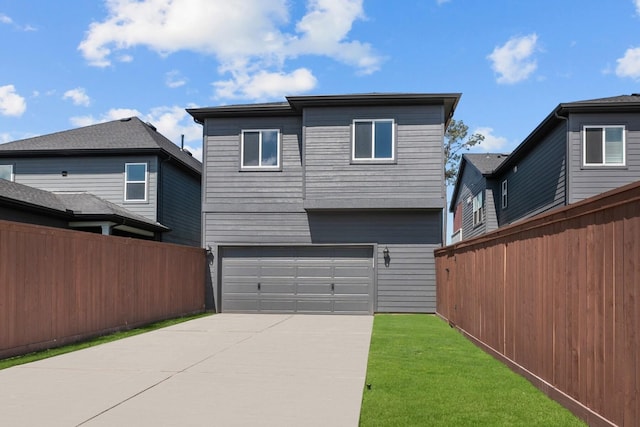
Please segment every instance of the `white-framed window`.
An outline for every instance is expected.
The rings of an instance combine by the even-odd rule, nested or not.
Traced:
[[[625,126],[584,126],[583,131],[583,166],[625,166]]]
[[[395,156],[395,124],[393,119],[385,119],[365,120],[355,119],[353,123],[352,148],[352,160],[394,160]]]
[[[131,201],[140,202],[147,201],[147,184],[148,182],[147,163],[125,163],[125,201]]]
[[[281,140],[279,130],[271,129],[265,129],[263,130],[243,130],[241,137],[241,168],[245,169],[249,168],[280,169]]]
[[[13,165],[11,164],[0,164],[0,179],[4,179],[8,181],[14,181]]]
[[[475,226],[480,224],[483,222],[484,204],[483,196],[483,192],[481,190],[473,199],[473,225]]]
[[[502,181],[502,190],[501,194],[502,198],[502,207],[503,209],[507,208],[508,201],[508,197],[507,193],[508,187],[507,180],[503,180],[505,181]]]

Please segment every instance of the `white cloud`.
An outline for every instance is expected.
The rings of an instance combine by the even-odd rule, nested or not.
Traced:
[[[13,21],[9,16],[2,14],[0,14],[0,23],[3,24],[12,24],[13,22]]]
[[[636,12],[639,16],[640,14],[640,0],[634,0],[633,2],[635,6],[636,10]]]
[[[291,73],[260,71],[254,74],[234,72],[232,80],[220,81],[214,83],[216,97],[221,98],[235,98],[259,100],[280,97],[283,93],[290,94],[298,94],[311,90],[316,85],[317,80],[309,70],[305,68],[300,68]]]
[[[83,106],[89,106],[91,102],[90,97],[86,93],[84,88],[79,87],[74,89],[69,90],[64,93],[63,98],[64,100],[69,99],[73,102],[74,105]]]
[[[538,36],[534,33],[529,35],[520,37],[514,37],[509,40],[503,45],[495,48],[488,58],[492,63],[492,68],[498,74],[497,83],[513,84],[527,79],[537,68],[537,62],[532,57],[537,50],[537,42]]]
[[[187,79],[181,75],[180,71],[174,70],[165,74],[165,82],[168,88],[177,88],[183,86],[187,83]]]
[[[475,129],[474,134],[477,133],[482,134],[485,138],[480,144],[475,147],[478,150],[485,152],[501,152],[506,147],[508,142],[505,137],[497,136],[493,134],[494,129],[490,127],[480,127]]]
[[[640,48],[630,48],[626,50],[625,55],[621,58],[617,59],[617,66],[615,72],[618,77],[629,77],[636,80],[640,80]]]
[[[246,0],[239,2],[220,0],[107,0],[108,15],[104,21],[92,23],[78,48],[91,65],[102,67],[110,66],[114,57],[135,46],[145,46],[161,55],[187,50],[213,56],[219,61],[219,73],[231,73],[231,80],[221,80],[219,86],[238,85],[242,80],[254,86],[245,88],[237,87],[229,92],[242,96],[250,92],[269,93],[271,86],[258,90],[254,87],[267,76],[300,76],[300,69],[285,75],[286,60],[305,55],[325,56],[353,67],[360,73],[367,74],[376,71],[383,60],[369,44],[348,37],[354,21],[366,19],[361,0],[308,0],[306,13],[292,28],[289,14],[291,5],[289,0]],[[266,85],[273,85],[273,79],[266,79]],[[307,78],[303,86],[307,88],[311,79]]]
[[[0,144],[12,141],[15,139],[8,133],[0,133]]]
[[[17,93],[13,85],[6,85],[4,86],[0,86],[0,115],[20,117],[25,112],[27,107],[25,98]]]
[[[134,117],[135,116],[140,117],[141,113],[137,110],[133,109],[118,108],[112,109],[103,114],[99,118],[95,118],[93,115],[83,116],[76,116],[71,118],[70,121],[73,125],[78,127],[82,127],[114,120],[118,120],[124,118]]]

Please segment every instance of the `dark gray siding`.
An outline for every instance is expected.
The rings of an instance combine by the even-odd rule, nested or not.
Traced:
[[[569,119],[570,133],[570,153],[569,192],[568,203],[573,203],[615,188],[640,180],[640,116],[636,114],[611,113],[607,114],[572,114]],[[626,167],[583,167],[582,161],[583,149],[583,137],[582,133],[584,125],[624,125],[626,129]]]
[[[460,179],[460,183],[455,206],[459,203],[462,203],[462,241],[485,233],[486,229],[487,207],[492,206],[487,203],[486,179],[475,167],[467,163],[463,170]],[[485,193],[483,198],[485,206],[485,213],[482,223],[475,226],[473,224],[473,205],[472,200],[480,191]],[[495,217],[495,212],[490,215]]]
[[[561,206],[565,205],[565,184],[566,126],[562,124],[554,129],[529,152],[527,156],[504,172],[495,176],[496,202],[498,209],[498,221],[500,226]],[[508,183],[508,201],[506,209],[502,209],[501,198],[501,184],[506,179]]]
[[[22,209],[6,206],[0,206],[0,220],[19,222],[40,225],[61,228],[68,228],[68,221],[64,219],[58,218],[46,213],[40,213],[32,212]]]
[[[112,157],[55,157],[10,159],[14,164],[15,182],[50,191],[86,191],[113,203],[124,207],[130,211],[156,221],[157,217],[157,158],[153,156],[116,156]],[[125,163],[137,163],[148,163],[149,181],[147,202],[124,202],[124,193],[125,179],[124,175]],[[67,171],[67,176],[62,176],[62,171]]]
[[[162,162],[161,167],[161,180],[159,192],[160,205],[159,214],[159,221],[172,230],[162,234],[162,241],[193,246],[200,246],[201,240],[201,182],[200,178],[168,162]]]
[[[443,176],[443,106],[405,106],[401,107],[307,108],[304,113],[305,206],[315,208],[411,208],[442,208],[445,203]],[[392,164],[355,164],[351,163],[352,125],[354,119],[394,119],[396,124],[396,161]]]
[[[378,250],[375,255],[377,268],[377,304],[374,310],[378,312],[435,312],[435,275],[433,250],[442,245],[442,212],[438,210],[420,211],[376,212],[372,211],[344,212],[280,213],[205,213],[205,245],[211,246],[240,243],[257,244],[336,244],[377,243]],[[383,253],[385,247],[389,248],[391,261],[389,267],[385,267]],[[218,289],[217,276],[213,275],[213,288]]]
[[[301,117],[272,117],[270,118],[253,118],[207,119],[205,126],[204,193],[203,211],[208,212],[303,212],[302,204]],[[282,145],[282,171],[240,171],[240,153],[241,131],[248,129],[280,129]]]

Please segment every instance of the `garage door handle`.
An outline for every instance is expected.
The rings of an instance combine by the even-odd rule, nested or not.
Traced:
[[[260,290],[261,290],[261,283],[258,283],[257,285],[257,289]]]
[[[333,283],[331,283],[331,290],[332,292],[335,291],[335,284]]]

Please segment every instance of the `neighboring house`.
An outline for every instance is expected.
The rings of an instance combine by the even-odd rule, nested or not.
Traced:
[[[119,206],[88,193],[55,193],[9,181],[4,179],[0,179],[0,219],[63,228],[86,230],[104,234],[119,235],[127,236],[132,234],[140,236],[152,237],[157,233],[169,231],[167,227],[131,212]]]
[[[66,209],[74,212],[67,225],[71,228],[81,228],[90,225],[78,221],[79,216],[91,214],[94,218],[91,226],[106,234],[120,234],[200,247],[201,227],[201,163],[161,134],[151,125],[133,117],[12,142],[0,145],[0,178],[49,192]],[[13,198],[19,201],[20,197],[6,189],[5,201]],[[139,218],[145,218],[153,227],[146,227]],[[16,191],[24,196],[29,191],[22,188]],[[121,223],[116,218],[129,218]],[[13,209],[21,205],[13,204]]]
[[[444,176],[444,131],[459,100],[460,94],[363,94],[359,95],[292,96],[282,103],[226,106],[186,110],[203,126],[204,140],[203,215],[203,242],[212,252],[211,293],[217,310],[224,312],[295,312],[318,313],[433,312],[436,306],[434,250],[444,243],[444,210],[446,203]]]
[[[480,154],[463,154],[459,168],[458,176],[451,199],[450,210],[453,214],[453,233],[451,239],[452,243],[488,232],[498,227],[495,206],[493,181],[488,179],[496,168],[507,158],[508,154],[490,153]]]
[[[573,203],[632,182],[640,180],[640,93],[606,98],[559,104],[517,148],[493,170],[484,175],[493,194],[494,204],[483,202],[486,216],[496,218],[499,227],[533,215]],[[468,183],[459,175],[453,194],[459,194]],[[451,201],[450,209],[453,213],[462,198]],[[472,237],[465,234],[463,228],[463,238]],[[462,221],[467,220],[463,211]]]

